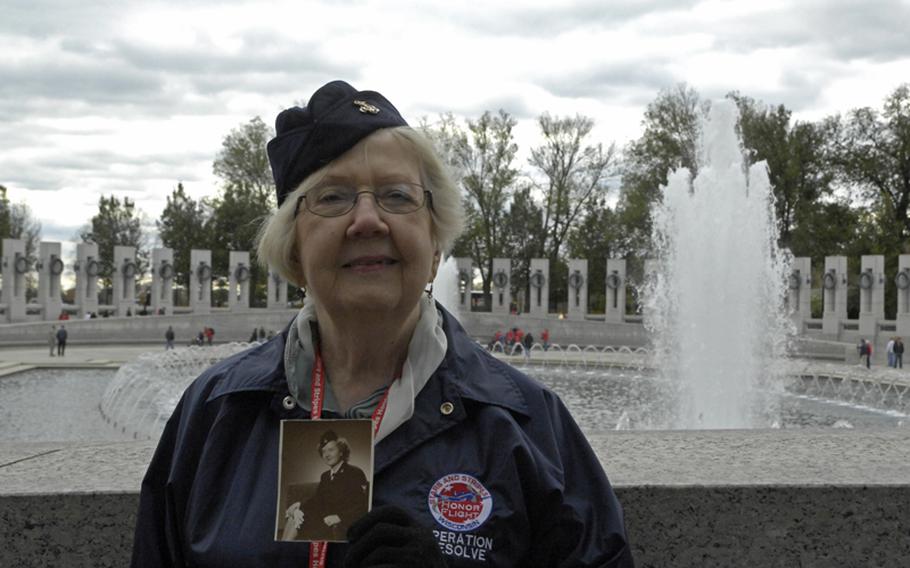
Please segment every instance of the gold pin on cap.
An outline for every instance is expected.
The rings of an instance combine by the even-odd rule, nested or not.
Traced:
[[[365,101],[359,100],[354,100],[353,104],[358,107],[360,112],[366,114],[377,114],[381,111],[379,108]]]

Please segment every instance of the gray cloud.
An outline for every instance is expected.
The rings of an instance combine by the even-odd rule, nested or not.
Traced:
[[[0,18],[0,32],[4,31],[39,38],[62,34],[103,32],[108,24],[115,21],[133,5],[138,4],[130,0],[98,0],[90,2],[74,2],[67,0],[3,0],[3,18]]]
[[[453,101],[435,103],[431,102],[423,104],[418,111],[418,116],[422,115],[427,117],[430,121],[434,120],[438,115],[450,112],[456,115],[463,116],[472,120],[479,118],[484,112],[498,113],[501,108],[518,120],[534,118],[541,113],[543,109],[537,109],[531,106],[520,93],[504,93],[496,95],[470,100],[459,101],[460,104],[449,104]],[[416,124],[418,120],[417,115],[408,120],[412,124]]]
[[[357,77],[359,69],[353,65],[332,63],[321,52],[320,45],[269,39],[262,30],[252,30],[242,36],[242,41],[254,47],[236,55],[226,54],[210,46],[187,49],[167,49],[136,45],[120,40],[105,43],[78,37],[69,37],[57,42],[60,51],[51,57],[22,64],[10,59],[0,58],[0,115],[5,122],[36,115],[65,116],[89,110],[100,114],[129,112],[136,116],[160,116],[172,113],[189,114],[205,114],[220,112],[216,98],[226,92],[255,94],[293,91],[298,86],[319,85],[329,77]],[[268,49],[260,49],[265,42],[269,42]]]
[[[49,219],[43,219],[42,224],[41,239],[44,241],[67,241],[74,240],[80,230],[85,224],[86,219],[78,222],[66,222],[65,220]]]
[[[800,8],[805,18],[806,30],[819,42],[826,46],[836,57],[847,60],[866,59],[877,61],[890,61],[910,56],[910,4],[900,0],[832,0],[827,2],[814,2]]]
[[[897,0],[810,0],[794,4],[783,11],[768,13],[722,22],[707,29],[694,19],[673,20],[655,23],[655,28],[671,34],[681,26],[714,35],[716,50],[738,53],[747,53],[760,49],[804,48],[845,61],[864,59],[883,62],[904,58],[910,53],[910,4]]]
[[[452,4],[442,14],[446,21],[460,22],[468,31],[501,35],[528,36],[543,39],[543,34],[557,34],[567,31],[592,27],[605,28],[614,28],[653,13],[687,9],[697,4],[698,0],[614,0],[607,2],[600,0],[586,0],[566,5],[556,3],[549,5],[523,6],[519,2],[505,7],[490,6],[483,4]]]
[[[595,65],[583,71],[573,71],[569,73],[552,72],[538,78],[536,82],[558,97],[575,98],[582,97],[621,102],[627,104],[646,104],[662,89],[677,84],[680,80],[667,70],[667,61],[652,58],[647,60],[630,61],[618,63],[606,63]]]
[[[143,179],[156,179],[181,180],[189,182],[198,181],[195,166],[200,163],[211,162],[214,158],[214,152],[177,153],[169,154],[148,154],[140,156],[125,156],[112,149],[103,151],[69,151],[64,154],[49,154],[26,161],[14,159],[0,159],[0,170],[8,173],[4,185],[13,185],[41,191],[55,191],[69,186],[81,179],[103,179],[107,191],[142,191],[142,186],[138,185],[135,172],[141,170]]]

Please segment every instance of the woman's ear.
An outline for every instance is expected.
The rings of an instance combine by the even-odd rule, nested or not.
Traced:
[[[437,249],[434,253],[433,260],[431,268],[431,274],[428,282],[432,283],[434,281],[437,274],[441,258],[441,252]]]

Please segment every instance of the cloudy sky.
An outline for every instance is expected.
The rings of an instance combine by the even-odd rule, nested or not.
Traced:
[[[97,210],[98,196],[113,194],[133,198],[153,223],[179,180],[195,198],[217,192],[210,166],[225,134],[258,114],[271,124],[277,111],[307,97],[329,79],[344,78],[359,88],[377,90],[388,96],[411,123],[449,111],[460,117],[476,117],[485,110],[505,109],[519,119],[518,139],[524,149],[536,143],[534,118],[544,111],[559,115],[582,113],[597,120],[596,140],[621,145],[639,136],[643,109],[663,89],[685,81],[706,98],[721,97],[731,90],[794,110],[798,119],[813,120],[861,106],[877,107],[900,83],[910,81],[910,0],[791,0],[735,1],[623,0],[471,2],[382,0],[260,2],[4,0],[0,3],[0,184],[7,186],[12,201],[26,201],[43,225],[43,239],[69,241]]]

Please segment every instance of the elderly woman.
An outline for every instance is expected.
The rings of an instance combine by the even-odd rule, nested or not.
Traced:
[[[142,485],[133,566],[342,566],[349,567],[590,566],[632,566],[620,506],[593,451],[557,396],[483,350],[430,295],[441,256],[450,248],[463,223],[459,193],[430,145],[381,94],[334,81],[315,91],[306,107],[286,109],[276,118],[277,135],[268,146],[280,206],[260,233],[259,256],[306,292],[305,304],[291,325],[276,338],[213,366],[188,388],[167,426]],[[373,418],[374,428],[373,509],[348,530],[348,543],[276,542],[278,446],[281,419]]]

